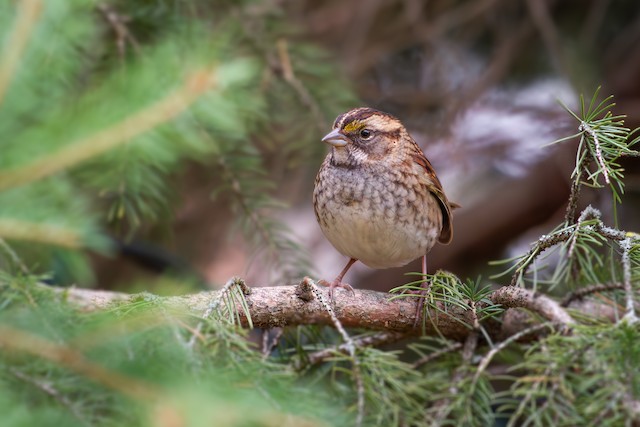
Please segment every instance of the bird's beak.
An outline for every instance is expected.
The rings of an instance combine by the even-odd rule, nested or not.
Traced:
[[[349,139],[338,130],[340,129],[334,129],[329,133],[322,138],[322,142],[325,142],[335,147],[342,147],[346,146],[349,141]]]

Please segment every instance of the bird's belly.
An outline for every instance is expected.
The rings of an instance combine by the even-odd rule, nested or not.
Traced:
[[[386,268],[402,266],[426,253],[434,244],[438,237],[441,226],[441,220],[430,224],[427,212],[431,206],[425,206],[418,215],[402,215],[402,212],[393,212],[371,209],[368,203],[356,203],[350,206],[342,204],[331,209],[333,218],[329,225],[321,225],[324,233],[328,239],[339,252],[349,257],[357,259],[366,265],[373,268]]]

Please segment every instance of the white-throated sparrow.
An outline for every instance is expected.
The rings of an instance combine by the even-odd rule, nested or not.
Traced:
[[[358,108],[337,116],[332,131],[321,140],[331,145],[331,150],[325,159],[316,177],[313,198],[315,213],[323,233],[338,251],[349,258],[347,265],[333,281],[328,283],[332,300],[336,286],[351,290],[351,286],[341,281],[355,260],[377,269],[402,266],[419,257],[423,256],[423,273],[426,273],[426,255],[436,242],[447,244],[452,240],[452,205],[447,199],[431,164],[400,121],[395,116],[370,108]]]

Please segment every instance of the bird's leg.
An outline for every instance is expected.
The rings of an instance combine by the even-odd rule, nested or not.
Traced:
[[[421,284],[421,290],[417,292],[419,296],[418,299],[414,323],[414,327],[417,327],[422,316],[424,308],[425,301],[430,285],[429,281],[426,279],[427,269],[427,263],[426,254],[422,258],[422,272],[424,280]]]
[[[329,286],[329,295],[332,302],[334,302],[334,289],[338,287],[343,288],[349,291],[355,295],[353,288],[349,284],[341,282],[343,278],[352,265],[357,261],[357,259],[351,258],[346,265],[334,280],[330,283],[324,280],[320,280],[318,283],[324,286]]]

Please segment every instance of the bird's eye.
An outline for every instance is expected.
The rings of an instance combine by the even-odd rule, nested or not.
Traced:
[[[362,129],[360,132],[360,137],[364,140],[368,140],[372,138],[373,134],[373,133],[371,130],[367,129]]]

